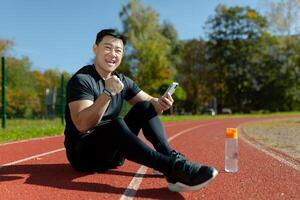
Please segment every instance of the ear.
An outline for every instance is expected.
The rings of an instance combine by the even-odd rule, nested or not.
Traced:
[[[98,45],[94,44],[92,49],[93,49],[94,54],[96,54],[97,53]]]

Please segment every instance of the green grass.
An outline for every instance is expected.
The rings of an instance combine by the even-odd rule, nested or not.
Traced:
[[[60,119],[46,120],[38,120],[16,119],[8,119],[6,124],[6,128],[4,129],[0,129],[0,143],[1,143],[20,140],[38,137],[46,136],[59,135],[63,134],[64,127],[62,124]]]
[[[59,119],[49,120],[38,120],[16,119],[7,119],[7,129],[0,129],[0,143],[2,143],[38,137],[57,135],[63,135],[64,127]],[[195,115],[165,116],[161,116],[161,120],[164,122],[180,121],[191,120],[197,120],[218,119],[231,118],[254,117],[260,117],[283,116],[299,116],[300,112],[292,112],[288,113],[283,113],[261,114],[245,114],[223,115],[212,116],[204,115]]]

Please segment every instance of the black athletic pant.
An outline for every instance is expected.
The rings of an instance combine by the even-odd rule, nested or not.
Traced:
[[[162,125],[152,104],[146,101],[142,101],[133,106],[124,119],[120,118],[113,119],[111,122],[98,126],[89,133],[83,135],[78,142],[73,153],[67,150],[68,157],[72,165],[76,168],[83,171],[99,171],[107,169],[115,162],[115,158],[120,156],[120,154],[127,159],[163,172],[164,174],[168,173],[172,165],[172,160],[169,155],[170,151],[172,150],[168,142]],[[151,142],[155,149],[154,151],[137,136],[142,128],[145,138]]]

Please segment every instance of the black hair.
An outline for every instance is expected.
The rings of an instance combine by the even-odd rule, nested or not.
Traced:
[[[109,35],[122,40],[124,47],[126,43],[126,39],[125,36],[118,32],[117,30],[113,29],[104,29],[99,32],[98,32],[95,42],[96,45],[98,45],[102,40],[105,36]]]

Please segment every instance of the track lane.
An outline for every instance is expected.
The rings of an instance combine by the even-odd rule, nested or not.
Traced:
[[[156,199],[166,199],[172,195],[172,199],[262,199],[300,199],[300,172],[280,162],[261,151],[254,148],[242,140],[239,140],[239,173],[226,173],[224,170],[224,153],[225,147],[224,141],[225,129],[229,127],[236,127],[240,124],[249,120],[241,119],[238,120],[225,120],[219,124],[200,128],[191,133],[187,134],[172,141],[171,144],[193,161],[214,166],[218,169],[219,174],[215,180],[206,187],[196,192],[186,192],[173,194],[166,189],[166,182],[164,178],[155,177],[148,179],[144,179],[136,195],[136,199],[143,199],[151,191],[151,198]],[[152,172],[149,170],[146,176]]]
[[[130,200],[134,199],[136,193],[143,179],[143,177],[146,173],[148,168],[144,166],[141,166],[138,170],[136,174],[133,178],[125,191],[121,197],[120,200]],[[200,127],[202,127],[213,124],[215,124],[218,122],[210,122],[206,124],[200,124],[190,125],[185,129],[175,134],[168,138],[169,143],[170,142],[176,138],[184,134],[192,131]],[[150,170],[152,170],[151,168]],[[138,173],[138,177],[137,175]]]
[[[104,174],[84,173],[76,171],[72,169],[65,157],[65,152],[63,151],[46,155],[37,159],[28,160],[18,164],[5,166],[0,170],[0,196],[6,199],[29,199],[33,200],[42,199],[48,200],[59,199],[118,199],[127,186],[132,177],[135,173],[139,165],[131,162],[126,162],[126,166],[122,167],[117,170],[112,170]]]
[[[177,137],[170,142],[176,149],[187,155],[191,160],[202,163],[209,164],[216,166],[220,173],[218,177],[204,189],[197,192],[189,193],[173,193],[167,190],[165,179],[153,175],[151,170],[147,172],[136,194],[134,199],[237,199],[298,199],[300,190],[299,185],[299,172],[283,164],[269,156],[257,150],[240,140],[240,158],[239,162],[240,171],[236,174],[228,174],[223,172],[224,164],[224,128],[237,126],[242,123],[249,121],[249,119],[241,120],[217,120],[222,125],[212,125],[208,127],[203,127]],[[125,165],[117,170],[113,170],[105,174],[94,174],[80,173],[73,170],[68,164],[63,151],[30,160],[0,169],[0,197],[6,199],[109,199],[119,199],[136,173],[140,166],[127,160]],[[170,139],[177,133],[200,123],[206,123],[212,120],[206,121],[196,121],[176,123],[169,123],[165,125]],[[39,141],[34,145],[30,140],[31,145],[41,153],[45,152],[45,148],[51,151],[62,146],[62,138],[58,139],[50,140],[52,148],[48,147],[46,143]],[[36,154],[25,149],[15,158],[24,159],[21,154],[29,156]],[[8,145],[0,145],[0,152],[3,147]],[[13,159],[7,159],[12,163]],[[262,166],[257,165],[262,162]],[[257,167],[253,171],[253,166]]]
[[[25,140],[17,142],[13,142],[5,144],[0,144],[0,166],[6,163],[15,162],[13,161],[19,160],[39,154],[45,153],[51,151],[62,148],[65,146],[63,145],[64,137],[62,136],[55,136],[53,137],[46,137],[38,138],[30,140]]]
[[[55,137],[53,138],[43,138],[26,141],[9,143],[9,144],[0,145],[0,150],[9,152],[6,156],[1,159],[2,169],[0,169],[0,196],[10,199],[83,199],[87,198],[94,199],[119,199],[120,195],[125,191],[129,182],[136,173],[139,165],[126,160],[126,165],[116,170],[113,170],[105,174],[89,174],[76,172],[70,167],[66,159],[65,152],[61,149],[55,149],[63,146],[63,137]],[[190,123],[183,123],[179,130],[183,130]],[[176,125],[171,123],[166,125],[167,130]]]

